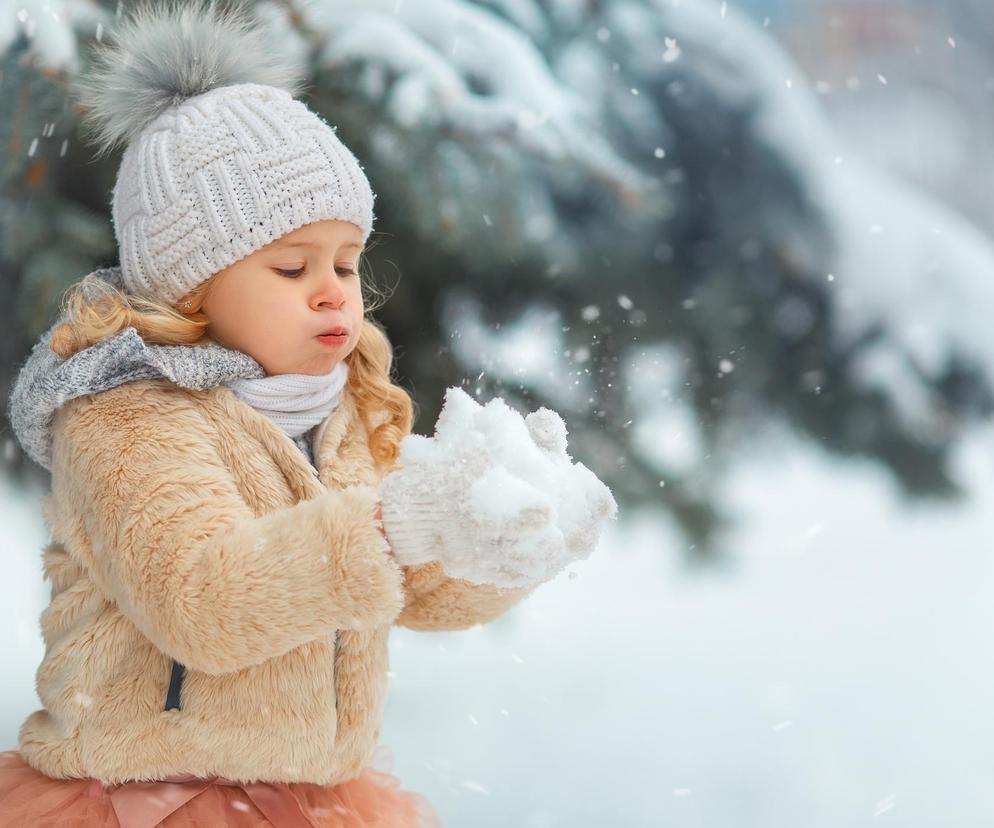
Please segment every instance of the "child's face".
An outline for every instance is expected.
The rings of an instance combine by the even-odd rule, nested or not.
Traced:
[[[318,375],[327,373],[356,347],[359,338],[364,311],[358,271],[362,241],[361,231],[354,223],[337,220],[323,220],[300,227],[217,273],[201,309],[210,321],[210,335],[218,344],[247,353],[263,366],[268,376],[290,373]],[[318,339],[318,335],[338,326],[344,327],[349,333],[341,343]]]

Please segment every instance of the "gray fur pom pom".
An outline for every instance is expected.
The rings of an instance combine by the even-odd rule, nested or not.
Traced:
[[[168,0],[164,2],[141,1],[111,31],[112,46],[98,48],[93,66],[74,82],[71,93],[81,102],[81,124],[101,156],[123,143],[128,143],[166,109],[215,88],[242,83],[257,83],[284,89],[296,98],[302,90],[306,69],[291,62],[244,5],[223,6],[211,0]]]

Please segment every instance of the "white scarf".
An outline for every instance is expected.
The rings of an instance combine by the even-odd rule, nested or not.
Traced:
[[[255,379],[235,378],[224,383],[242,400],[269,418],[292,438],[303,434],[326,418],[340,404],[348,376],[348,365],[344,360],[338,362],[329,373],[321,375],[293,374],[278,374]]]

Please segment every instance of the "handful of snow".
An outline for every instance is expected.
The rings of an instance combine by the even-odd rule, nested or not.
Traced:
[[[380,489],[384,530],[398,564],[412,565],[438,559],[449,576],[506,587],[538,584],[554,576],[572,561],[587,558],[595,547],[606,520],[617,516],[617,505],[609,489],[582,463],[573,463],[567,452],[566,428],[561,416],[544,407],[523,417],[497,397],[482,407],[459,387],[448,387],[433,437],[411,434],[402,439],[399,459],[403,467],[385,476]]]

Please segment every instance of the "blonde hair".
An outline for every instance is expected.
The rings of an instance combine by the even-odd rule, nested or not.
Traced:
[[[132,326],[146,343],[158,345],[197,345],[212,342],[209,319],[201,310],[216,275],[196,286],[173,306],[163,301],[128,294],[90,273],[67,288],[60,299],[60,307],[67,320],[55,328],[49,345],[52,351],[64,358]],[[349,366],[347,385],[356,401],[359,414],[369,433],[368,445],[374,461],[390,470],[396,468],[401,439],[411,431],[414,415],[414,403],[407,391],[392,381],[393,349],[385,332],[377,322],[367,316],[363,320],[357,345],[345,359]],[[363,278],[362,286],[376,297],[382,296]],[[367,315],[378,306],[371,302],[365,309]]]

